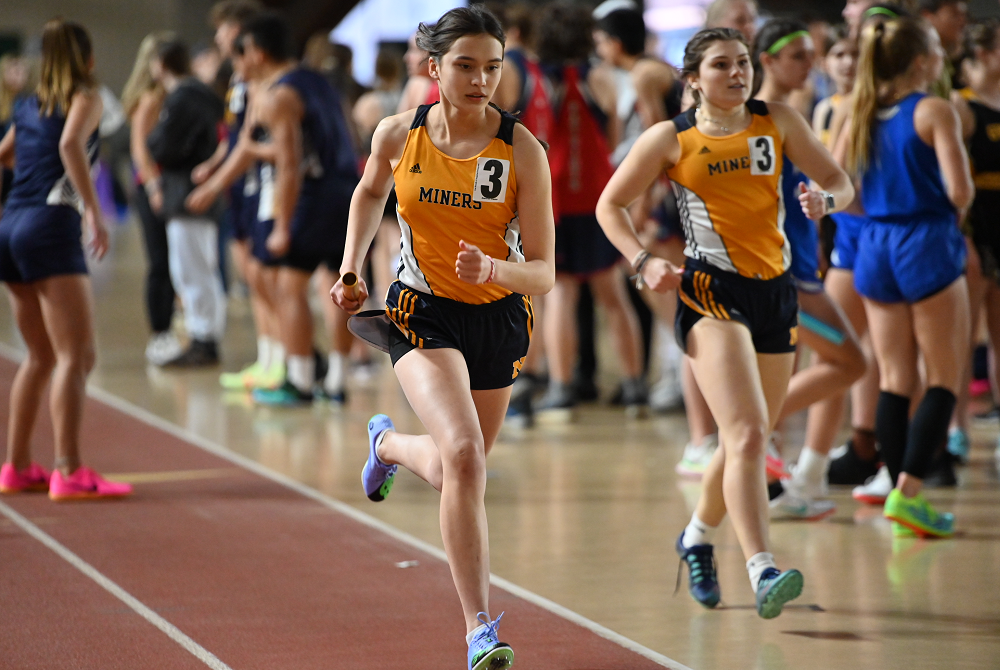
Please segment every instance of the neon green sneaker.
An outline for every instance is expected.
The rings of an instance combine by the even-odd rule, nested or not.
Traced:
[[[917,533],[910,528],[900,523],[893,521],[892,524],[892,534],[894,538],[913,538],[917,537]]]
[[[921,537],[951,537],[954,533],[954,516],[950,513],[937,512],[924,497],[921,493],[911,498],[905,497],[899,489],[893,489],[889,494],[885,502],[884,513],[885,517],[899,524],[909,528]]]
[[[259,375],[264,372],[262,367],[259,362],[255,362],[240,371],[220,374],[220,385],[227,390],[249,390],[255,387],[251,383]]]
[[[286,366],[284,362],[273,363],[268,369],[262,371],[256,380],[256,386],[253,388],[262,389],[277,389],[284,383],[286,376]]]

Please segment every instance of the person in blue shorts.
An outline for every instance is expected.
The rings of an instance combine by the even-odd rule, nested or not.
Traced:
[[[56,19],[47,23],[43,31],[41,80],[35,95],[20,100],[15,106],[12,125],[0,143],[0,165],[13,171],[13,185],[0,222],[0,280],[8,287],[13,313],[27,349],[11,386],[7,441],[7,461],[0,469],[0,492],[46,491],[53,500],[120,497],[132,493],[131,485],[107,481],[80,462],[79,439],[85,400],[86,379],[95,362],[93,300],[81,236],[85,229],[93,256],[101,258],[108,249],[108,238],[90,171],[97,156],[99,122],[103,106],[93,74],[94,62],[90,37],[81,25]],[[50,402],[56,457],[52,474],[31,459],[31,441],[34,423],[51,378]]]
[[[969,347],[969,302],[965,275],[966,249],[957,214],[971,203],[974,191],[958,115],[950,102],[927,95],[928,86],[940,76],[944,56],[937,33],[922,22],[906,17],[865,25],[860,40],[860,56],[846,152],[846,165],[861,180],[861,201],[870,220],[861,232],[854,269],[856,289],[863,297],[881,377],[875,432],[895,487],[886,498],[884,513],[898,534],[916,533],[922,536],[947,537],[954,533],[954,515],[935,510],[920,492],[937,448],[944,443]],[[927,389],[911,418],[911,396],[919,384],[918,358],[923,360]]]

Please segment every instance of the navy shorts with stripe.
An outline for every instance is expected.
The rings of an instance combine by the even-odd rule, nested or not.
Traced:
[[[397,327],[390,331],[389,351],[393,366],[406,354],[416,349],[452,348],[461,352],[468,367],[471,390],[487,390],[505,388],[512,385],[520,370],[527,352],[534,323],[533,307],[530,298],[517,294],[512,294],[494,302],[478,305],[460,302],[415,291],[397,280],[390,287],[386,297],[386,313]]]
[[[735,321],[747,327],[751,335],[755,351],[762,354],[794,353],[798,338],[798,298],[795,282],[790,272],[769,280],[752,279],[720,269],[696,259],[688,258],[684,268],[675,323],[675,332],[679,346],[686,351],[687,336],[695,324],[704,317]]]

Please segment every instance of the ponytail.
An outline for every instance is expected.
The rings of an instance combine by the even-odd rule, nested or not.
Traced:
[[[867,168],[872,156],[872,137],[879,105],[892,101],[894,94],[892,86],[894,80],[908,71],[915,57],[930,53],[930,43],[926,24],[920,20],[909,18],[901,18],[886,21],[878,20],[869,21],[863,28],[859,42],[859,55],[856,78],[852,94],[852,113],[846,163],[849,172],[860,176]]]
[[[55,19],[45,24],[42,35],[42,61],[40,81],[36,90],[41,114],[50,116],[57,111],[64,115],[68,113],[73,96],[81,89],[95,86],[95,80],[89,69],[89,62],[92,55],[92,47],[89,35],[83,27],[76,23]]]

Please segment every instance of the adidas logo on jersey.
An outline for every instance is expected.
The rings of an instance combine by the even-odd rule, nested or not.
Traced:
[[[699,154],[704,154],[711,153],[707,146],[703,146]]]
[[[415,173],[422,174],[422,172],[420,168],[419,163],[417,163],[412,166],[408,171],[411,173]]]

